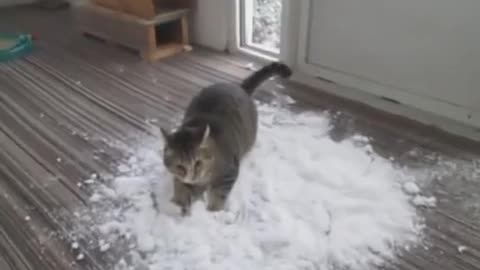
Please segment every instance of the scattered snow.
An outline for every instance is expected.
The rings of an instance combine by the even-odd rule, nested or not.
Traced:
[[[436,205],[436,198],[434,197],[427,197],[419,195],[416,195],[413,200],[413,204],[417,206],[431,207],[435,207]]]
[[[353,141],[361,143],[365,143],[365,144],[370,142],[370,139],[368,137],[361,135],[357,134],[352,137],[352,139]]]
[[[420,193],[420,189],[416,183],[412,182],[405,182],[403,186],[405,192],[411,195],[418,195],[416,194]]]
[[[150,118],[145,121],[148,123],[157,123],[158,121],[158,119],[154,118]]]
[[[76,260],[79,261],[83,260],[85,257],[83,253],[81,253],[77,255]]]
[[[79,243],[78,242],[74,242],[71,244],[71,248],[74,249],[74,250],[79,248]]]
[[[98,202],[102,199],[102,195],[98,194],[100,193],[95,193],[91,196],[90,196],[89,200],[92,202]]]
[[[110,244],[108,243],[105,244],[100,246],[100,250],[101,252],[105,252],[109,250],[110,248]]]
[[[117,167],[117,168],[120,173],[125,173],[130,171],[130,170],[129,166],[125,165],[126,164],[122,164]]]
[[[108,243],[104,240],[103,239],[99,241],[99,247],[101,252],[105,252],[109,250],[110,248],[110,243]]]
[[[294,104],[295,102],[296,101],[289,96],[285,96],[285,100],[286,104]]]
[[[83,182],[86,184],[93,184],[95,181],[92,179],[88,179]]]
[[[256,71],[258,69],[256,69],[254,64],[253,63],[249,63],[244,67],[247,69],[252,71]]]
[[[182,218],[177,207],[171,204],[172,188],[171,176],[165,171],[160,154],[163,145],[160,139],[152,141],[144,140],[144,144],[128,151],[133,154],[126,163],[118,166],[118,175],[113,179],[110,187],[100,186],[91,201],[121,201],[125,203],[107,204],[108,210],[99,211],[103,221],[97,228],[106,240],[118,237],[132,241],[125,256],[129,260],[119,260],[117,267],[147,265],[150,270],[165,269],[327,269],[332,266],[353,269],[366,269],[373,264],[380,264],[387,258],[393,257],[397,248],[414,245],[418,239],[422,227],[409,193],[405,192],[405,171],[395,167],[390,160],[381,157],[372,152],[368,140],[360,137],[361,145],[354,139],[337,143],[328,138],[329,122],[325,115],[314,113],[295,114],[285,110],[264,105],[259,107],[260,122],[258,138],[255,148],[243,162],[239,179],[231,195],[227,209],[217,213],[208,213],[203,202],[195,203],[191,217]]]

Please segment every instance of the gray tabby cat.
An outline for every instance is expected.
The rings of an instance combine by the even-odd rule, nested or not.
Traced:
[[[287,79],[292,73],[289,67],[281,63],[274,62],[257,71],[247,78],[240,84],[220,83],[212,85],[201,90],[199,94],[193,98],[186,110],[183,121],[178,129],[171,133],[162,128],[162,133],[165,140],[165,147],[163,155],[163,161],[166,167],[174,175],[174,194],[171,201],[180,207],[183,215],[189,214],[191,205],[194,201],[203,197],[204,191],[208,194],[207,209],[211,211],[222,210],[238,176],[240,163],[245,154],[252,148],[256,139],[257,129],[257,112],[255,104],[251,96],[259,85],[272,76],[277,75]]]

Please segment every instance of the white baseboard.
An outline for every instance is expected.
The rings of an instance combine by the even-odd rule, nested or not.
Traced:
[[[383,100],[379,97],[361,90],[351,88],[332,83],[329,83],[297,71],[293,76],[291,80],[307,85],[325,92],[362,103],[383,111],[397,115],[399,115],[426,125],[431,125],[449,133],[459,136],[465,137],[480,142],[480,129],[450,119],[403,104],[397,104]]]

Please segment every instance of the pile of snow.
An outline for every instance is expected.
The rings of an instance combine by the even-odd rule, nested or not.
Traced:
[[[113,178],[110,187],[100,186],[92,198],[92,206],[110,200],[122,201],[101,214],[107,217],[97,228],[107,241],[102,241],[103,251],[107,251],[120,237],[130,241],[128,250],[117,264],[115,269],[128,269],[128,265],[136,269],[206,269],[330,269],[334,267],[354,269],[367,269],[395,256],[395,252],[400,248],[415,244],[418,240],[421,229],[414,205],[410,201],[421,192],[417,185],[405,181],[406,173],[393,165],[391,161],[373,153],[367,139],[359,136],[339,143],[332,141],[327,135],[329,128],[328,116],[317,113],[296,114],[264,104],[260,108],[260,123],[258,140],[254,149],[242,164],[241,174],[231,195],[228,210],[216,213],[208,213],[202,201],[195,204],[191,217],[181,218],[179,209],[169,202],[172,195],[172,184],[169,175],[163,166],[161,157],[162,141],[158,139],[147,142],[133,150],[129,161],[119,167],[117,176]]]

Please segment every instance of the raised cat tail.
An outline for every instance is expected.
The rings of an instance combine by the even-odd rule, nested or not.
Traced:
[[[278,75],[283,78],[287,78],[291,76],[292,72],[290,68],[286,65],[280,62],[274,62],[265,66],[259,70],[255,72],[241,83],[241,86],[250,96],[258,86],[266,80],[275,75]]]

